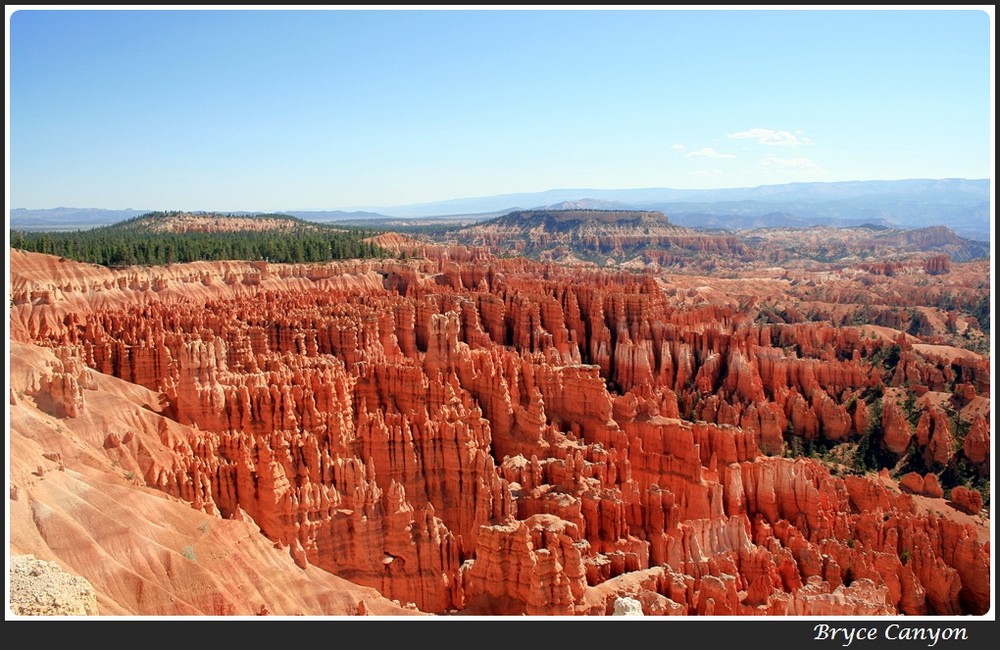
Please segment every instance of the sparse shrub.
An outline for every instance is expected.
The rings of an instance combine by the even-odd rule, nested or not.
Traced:
[[[197,557],[192,545],[186,545],[182,551],[182,555],[187,559],[193,562],[197,563]]]

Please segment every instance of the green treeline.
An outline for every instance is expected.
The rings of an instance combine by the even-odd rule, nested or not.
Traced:
[[[365,240],[378,232],[359,228],[337,229],[323,227],[282,232],[266,231],[158,233],[132,227],[121,227],[128,222],[111,226],[72,232],[34,232],[14,231],[10,232],[10,246],[16,249],[53,255],[79,261],[113,267],[136,265],[159,265],[197,261],[241,260],[266,260],[278,263],[321,262],[351,258],[382,258],[392,256],[389,252]]]

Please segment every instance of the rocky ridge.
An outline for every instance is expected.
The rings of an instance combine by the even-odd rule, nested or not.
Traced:
[[[454,242],[469,246],[483,247],[500,256],[514,253],[541,260],[615,268],[658,269],[662,268],[704,272],[727,270],[739,274],[749,268],[781,265],[790,268],[841,268],[849,265],[875,273],[891,274],[909,266],[919,266],[934,274],[948,273],[951,263],[989,257],[989,243],[961,238],[946,226],[910,229],[869,226],[792,228],[759,228],[751,230],[712,230],[687,228],[673,223],[663,213],[652,211],[565,208],[517,211],[452,232]]]
[[[317,231],[325,226],[284,215],[255,215],[191,212],[168,212],[166,213],[150,213],[110,226],[110,228],[125,231],[141,231],[155,233],[202,233],[241,232],[268,232],[285,233],[293,231]]]
[[[737,237],[726,234],[710,234],[673,224],[661,212],[649,211],[568,209],[516,211],[489,221],[464,228],[457,233],[459,243],[467,245],[484,247],[498,254],[510,252],[555,261],[568,256],[590,256],[602,262],[619,262],[641,255],[667,255],[672,261],[679,253],[682,258],[690,258],[700,254],[742,255],[746,252]]]

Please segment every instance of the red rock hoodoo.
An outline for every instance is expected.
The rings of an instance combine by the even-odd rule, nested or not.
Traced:
[[[706,286],[715,280],[567,268],[442,246],[420,250],[420,259],[345,262],[319,266],[222,262],[112,271],[12,250],[10,337],[26,350],[44,349],[51,361],[12,377],[11,403],[22,401],[67,424],[99,416],[98,383],[113,377],[130,383],[160,424],[136,415],[105,430],[95,446],[130,470],[135,488],[183,501],[207,520],[249,522],[302,571],[332,574],[423,612],[501,615],[602,615],[612,613],[617,597],[634,597],[647,615],[983,615],[990,607],[988,520],[973,518],[983,507],[967,489],[933,499],[921,474],[904,479],[905,492],[887,474],[864,472],[860,449],[922,463],[923,473],[940,472],[959,463],[988,464],[989,420],[969,413],[969,430],[959,441],[943,405],[958,384],[973,386],[973,402],[989,392],[989,357],[924,353],[897,330],[871,332],[827,319],[775,322],[760,307],[790,281]],[[882,396],[920,383],[940,402],[916,405],[913,424],[904,404]],[[817,283],[806,291],[818,314],[837,310]],[[936,260],[928,269],[958,278],[963,266]],[[856,464],[834,453],[859,448]]]

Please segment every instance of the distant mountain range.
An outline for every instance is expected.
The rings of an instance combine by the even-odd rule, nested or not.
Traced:
[[[353,211],[334,210],[330,211],[285,211],[282,213],[302,219],[321,223],[351,221],[369,221],[389,218],[387,215],[366,211]]]
[[[461,199],[405,206],[372,208],[373,211],[400,217],[414,217],[458,213],[492,213],[522,209],[594,209],[659,211],[667,215],[674,224],[697,228],[748,229],[767,227],[805,227],[814,225],[855,226],[870,224],[909,228],[946,225],[965,238],[990,241],[990,179],[909,179],[894,181],[854,181],[823,183],[801,183],[707,190],[691,190],[660,188],[606,190],[596,189],[563,189],[532,193]]]
[[[10,210],[9,228],[13,230],[39,231],[54,230],[71,230],[86,229],[113,224],[136,217],[152,211],[131,209],[119,210],[112,210],[92,208],[72,208],[60,207],[52,209],[14,209]]]
[[[781,227],[884,225],[890,227],[915,228],[946,225],[962,237],[983,241],[991,240],[990,179],[911,179],[892,181],[854,181],[823,183],[802,183],[708,190],[692,190],[661,188],[631,189],[557,189],[540,192],[466,198],[404,206],[368,207],[352,211],[288,211],[283,213],[316,222],[348,221],[357,223],[404,219],[420,220],[461,215],[465,221],[483,220],[520,209],[589,209],[659,211],[667,215],[673,224],[695,228],[736,230]],[[13,209],[10,213],[10,228],[27,230],[75,230],[110,224],[137,216],[146,211],[58,208],[49,210]]]

